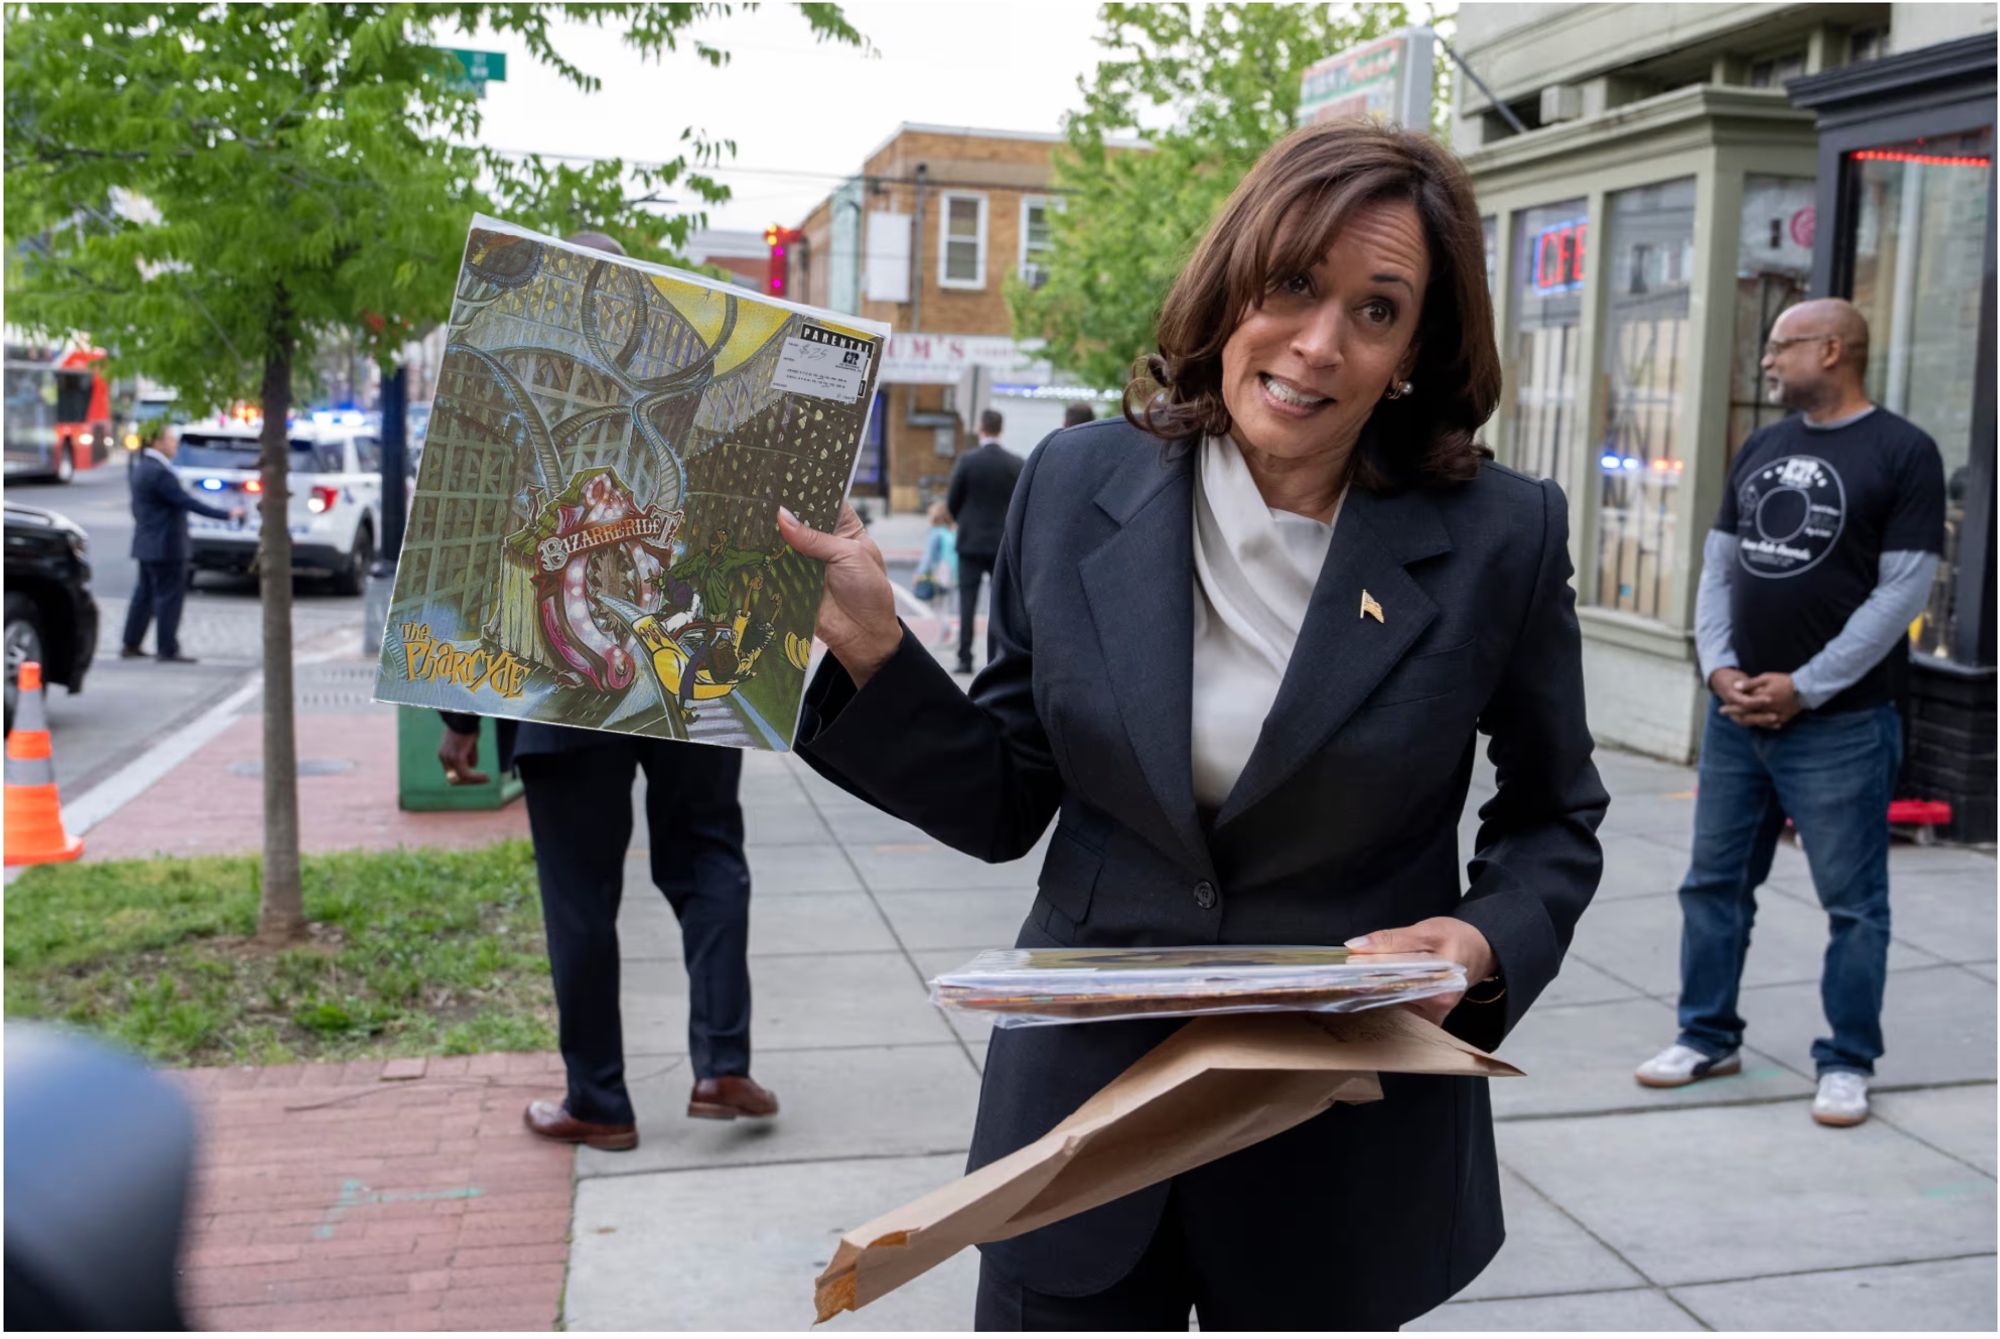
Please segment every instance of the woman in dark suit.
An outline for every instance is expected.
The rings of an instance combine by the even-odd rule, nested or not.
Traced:
[[[990,664],[965,694],[896,619],[881,557],[850,512],[830,536],[780,515],[787,541],[829,564],[818,630],[831,652],[808,692],[798,751],[848,791],[987,861],[1018,859],[1058,820],[1019,945],[1349,944],[1365,951],[1430,950],[1464,965],[1469,991],[1414,1007],[1476,1045],[1493,1048],[1552,979],[1602,867],[1595,831],[1608,803],[1590,758],[1561,490],[1494,464],[1474,439],[1501,391],[1476,204],[1457,161],[1425,137],[1354,123],[1303,128],[1269,151],[1236,190],[1165,300],[1157,354],[1127,392],[1126,419],[1057,432],[1039,447],[1019,481],[995,571]],[[1487,1086],[1479,1079],[1384,1075],[1384,1101],[1335,1109],[1264,1143],[1056,1225],[984,1247],[975,1321],[982,1328],[1185,1328],[1191,1307],[1205,1329],[1391,1328],[1442,1303],[1485,1267],[1503,1236]],[[1146,1020],[995,1031],[969,1161],[977,1168],[1038,1138],[1176,1026]],[[1461,885],[1456,836],[1479,733],[1488,734],[1498,781]]]

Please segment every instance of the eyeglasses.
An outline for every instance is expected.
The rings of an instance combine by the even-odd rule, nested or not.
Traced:
[[[1822,342],[1839,337],[1830,335],[1817,335],[1768,340],[1762,348],[1766,357],[1774,357],[1786,348],[1797,344],[1811,342]]]

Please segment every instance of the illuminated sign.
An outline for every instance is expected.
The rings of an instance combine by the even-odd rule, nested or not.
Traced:
[[[765,291],[774,296],[785,296],[786,244],[802,240],[805,234],[801,231],[774,224],[767,227],[764,235],[766,244],[769,249],[769,259]]]
[[[1588,228],[1587,219],[1577,218],[1551,225],[1531,238],[1530,258],[1533,267],[1530,284],[1535,296],[1545,296],[1578,291],[1582,288]]]
[[[1990,157],[1971,155],[1959,156],[1915,153],[1897,150],[1862,150],[1849,153],[1852,160],[1908,163],[1927,166],[1966,166],[1980,168],[1991,167]]]

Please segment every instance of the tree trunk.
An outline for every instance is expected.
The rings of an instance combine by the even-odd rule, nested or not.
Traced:
[[[260,573],[263,657],[263,785],[264,861],[258,939],[277,945],[304,938],[306,924],[301,891],[293,667],[292,598],[292,550],[288,518],[290,489],[288,481],[292,367],[295,344],[287,298],[281,288],[265,360],[262,392]]]

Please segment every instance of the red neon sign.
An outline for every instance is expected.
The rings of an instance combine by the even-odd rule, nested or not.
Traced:
[[[1582,287],[1588,225],[1586,220],[1572,220],[1545,229],[1536,235],[1534,242],[1535,269],[1534,288],[1543,293],[1569,291]]]
[[[1933,155],[1883,149],[1854,151],[1850,155],[1854,160],[1912,163],[1931,166],[1953,166],[1990,167],[1991,161],[1990,157]]]

